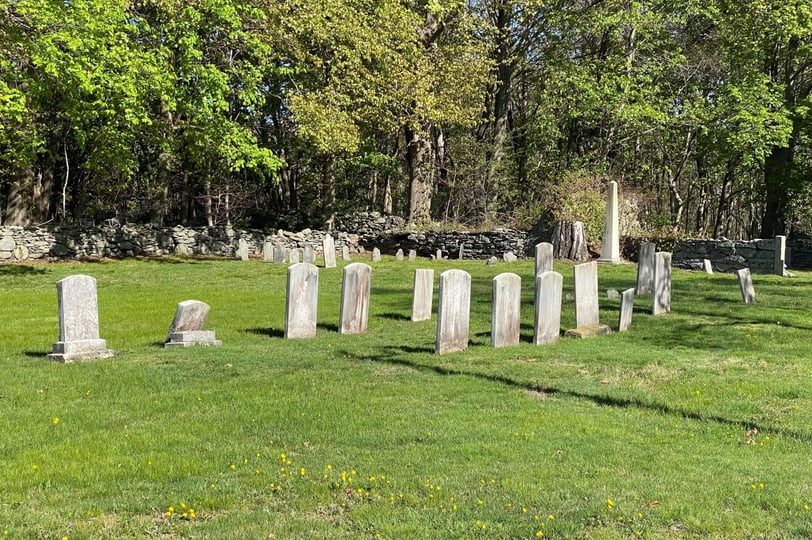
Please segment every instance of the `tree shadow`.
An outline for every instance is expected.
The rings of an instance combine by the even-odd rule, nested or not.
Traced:
[[[25,265],[15,264],[4,264],[0,266],[0,275],[17,276],[40,275],[46,274],[50,272],[48,269]]]
[[[274,338],[284,338],[284,331],[279,329],[271,328],[251,328],[244,330],[244,332]]]
[[[434,352],[430,349],[402,346],[387,346],[381,348],[381,354],[374,356],[364,356],[363,359],[367,361],[387,363],[411,368],[426,373],[432,373],[443,376],[464,376],[500,384],[530,392],[554,395],[589,401],[597,405],[624,409],[635,408],[685,419],[736,427],[748,430],[755,428],[760,432],[770,432],[812,444],[812,434],[767,424],[757,423],[747,419],[726,418],[718,415],[701,413],[687,410],[654,401],[648,401],[637,398],[623,398],[568,390],[546,385],[528,383],[512,379],[508,377],[440,366],[422,364],[403,358],[402,354]],[[362,358],[349,351],[341,351],[348,358]]]
[[[404,321],[410,321],[411,319],[410,317],[402,314],[396,313],[382,313],[375,316],[378,317],[391,320]]]

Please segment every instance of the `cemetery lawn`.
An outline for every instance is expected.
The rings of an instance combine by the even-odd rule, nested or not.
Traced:
[[[651,297],[637,297],[631,331],[587,340],[563,339],[553,346],[532,346],[533,260],[488,267],[479,261],[403,262],[387,257],[373,265],[369,331],[361,337],[337,334],[342,269],[320,269],[318,338],[311,340],[283,340],[286,266],[253,261],[178,259],[0,266],[0,538],[594,538],[799,538],[812,536],[812,275],[798,271],[793,278],[753,275],[758,304],[742,305],[735,275],[673,270],[672,314],[651,317]],[[458,267],[473,274],[470,346],[466,352],[434,356],[436,313],[430,322],[410,323],[412,275],[416,267],[435,268],[435,290],[440,271]],[[116,357],[98,362],[59,364],[45,358],[58,338],[55,281],[80,272],[97,278],[101,333]],[[499,349],[489,347],[491,278],[504,270],[521,274],[523,294],[522,345]],[[179,300],[198,299],[212,305],[207,325],[225,345],[166,350],[161,347]],[[601,321],[616,330],[619,300],[605,298],[606,290],[634,287],[635,265],[600,266]],[[555,269],[564,275],[563,328],[573,327],[572,265],[556,260]]]

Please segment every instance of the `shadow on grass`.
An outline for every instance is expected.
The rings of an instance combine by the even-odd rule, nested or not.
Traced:
[[[48,352],[38,351],[25,351],[23,352],[24,356],[31,358],[46,358],[49,353]]]
[[[0,275],[13,276],[43,275],[48,273],[49,269],[25,265],[11,264],[0,265]]]
[[[243,332],[275,338],[284,338],[284,331],[279,329],[271,328],[250,328],[245,330]]]
[[[501,384],[527,391],[567,397],[589,401],[597,405],[624,409],[633,407],[679,418],[737,427],[747,430],[755,428],[760,432],[769,432],[797,439],[812,444],[812,435],[806,433],[744,420],[726,418],[721,416],[690,411],[655,402],[648,402],[634,398],[623,398],[566,390],[556,387],[533,384],[515,380],[505,376],[482,373],[433,365],[426,365],[402,358],[400,355],[404,353],[433,353],[432,349],[403,346],[398,347],[383,347],[380,356],[363,356],[365,360],[409,367],[420,371],[433,373],[444,376],[464,376]],[[343,354],[350,358],[358,358],[354,353],[343,350]]]
[[[375,316],[378,317],[391,320],[404,321],[410,321],[411,319],[410,317],[402,314],[396,313],[382,313]]]
[[[332,323],[317,323],[317,329],[325,330],[326,331],[338,333],[339,329],[337,325]]]

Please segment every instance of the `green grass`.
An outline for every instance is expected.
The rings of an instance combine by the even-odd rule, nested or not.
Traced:
[[[536,538],[542,532],[545,538],[796,538],[812,536],[812,341],[812,274],[799,271],[793,279],[754,275],[758,304],[742,305],[735,276],[674,271],[672,314],[652,317],[650,297],[637,298],[631,331],[588,340],[563,340],[552,346],[532,346],[532,261],[489,267],[474,261],[399,263],[388,257],[374,265],[369,333],[360,337],[337,334],[341,269],[320,269],[319,334],[315,340],[283,340],[286,267],[254,261],[158,260],[0,266],[0,530],[5,538]],[[433,355],[436,320],[410,323],[412,270],[417,267],[462,268],[473,275],[471,341],[468,351],[442,356]],[[117,354],[112,360],[59,365],[44,358],[58,337],[55,281],[80,272],[97,278],[102,337]],[[489,348],[491,277],[504,270],[519,273],[523,280],[523,343],[516,348]],[[199,299],[212,305],[207,328],[215,330],[224,347],[164,350],[161,346],[178,301]],[[599,266],[601,291],[634,287],[635,266]],[[616,328],[619,301],[601,297],[601,321]],[[572,265],[556,260],[567,295],[572,293]],[[561,326],[574,327],[572,301],[565,301]]]

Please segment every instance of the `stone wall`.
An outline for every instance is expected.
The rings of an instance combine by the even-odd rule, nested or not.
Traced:
[[[731,272],[744,268],[750,268],[752,274],[770,274],[774,272],[775,243],[774,239],[738,240],[730,240],[724,239],[688,239],[677,241],[672,257],[672,265],[679,268],[698,270],[703,270],[703,260],[707,259],[711,261],[714,271],[723,272]]]

